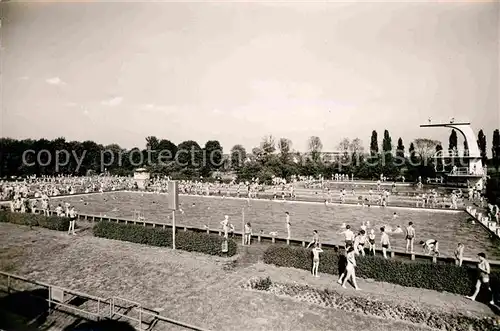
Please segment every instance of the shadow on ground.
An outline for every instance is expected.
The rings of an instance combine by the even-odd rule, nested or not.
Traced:
[[[0,298],[0,329],[8,330],[25,331],[38,330],[40,326],[44,324],[47,318],[49,311],[49,306],[46,300],[48,297],[48,290],[44,289],[37,289],[30,291],[25,291],[8,294]]]
[[[135,328],[131,326],[128,322],[111,320],[107,319],[102,321],[94,322],[87,322],[80,324],[77,326],[69,326],[63,329],[63,331],[135,331]]]

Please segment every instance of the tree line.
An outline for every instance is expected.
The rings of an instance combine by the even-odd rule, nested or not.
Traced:
[[[388,130],[384,131],[380,146],[377,131],[372,130],[369,150],[365,152],[362,140],[345,138],[340,141],[336,152],[325,152],[320,138],[312,135],[307,142],[307,152],[303,153],[294,150],[292,141],[287,138],[276,138],[271,135],[263,137],[259,145],[248,151],[241,145],[234,145],[226,155],[219,141],[215,140],[207,141],[202,147],[194,140],[184,141],[177,145],[171,141],[153,136],[146,137],[146,142],[144,148],[125,149],[116,144],[104,145],[91,141],[67,141],[63,137],[52,140],[42,139],[37,140],[29,139],[19,140],[8,138],[0,138],[0,177],[16,176],[69,174],[78,175],[107,172],[119,175],[131,175],[136,168],[145,167],[154,174],[167,175],[181,179],[205,178],[230,171],[243,180],[259,177],[263,181],[269,180],[274,176],[288,178],[292,175],[316,176],[321,175],[329,179],[335,173],[351,174],[358,178],[369,179],[377,178],[382,174],[394,180],[404,175],[409,181],[421,177],[436,177],[435,167],[440,168],[440,160],[432,157],[444,149],[441,142],[425,138],[414,139],[407,148],[400,137],[395,144]],[[500,134],[497,128],[493,133],[491,147],[492,157],[488,158],[487,139],[482,129],[478,132],[477,141],[484,164],[498,169],[500,165]],[[456,130],[452,130],[448,142],[448,152],[459,157],[468,155],[468,146],[464,146],[462,155],[458,155],[458,138]]]

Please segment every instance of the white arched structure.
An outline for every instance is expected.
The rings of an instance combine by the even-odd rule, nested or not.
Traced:
[[[468,150],[468,156],[463,158],[468,160],[467,168],[455,173],[450,173],[449,176],[458,177],[462,177],[472,184],[481,189],[482,189],[484,181],[485,171],[482,165],[482,159],[480,150],[473,130],[470,123],[442,123],[438,124],[429,124],[419,126],[421,127],[442,127],[454,129],[462,134],[467,144]]]

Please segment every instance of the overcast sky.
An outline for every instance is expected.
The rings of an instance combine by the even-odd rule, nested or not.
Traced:
[[[237,142],[251,150],[267,134],[291,139],[296,149],[305,151],[307,138],[315,134],[322,139],[325,151],[335,149],[342,137],[359,138],[368,146],[372,129],[377,129],[381,141],[384,129],[388,129],[395,142],[401,135],[407,148],[413,138],[428,137],[447,141],[448,129],[420,129],[430,116],[434,122],[448,122],[452,116],[458,121],[471,121],[476,132],[484,128],[490,149],[493,129],[500,127],[499,87],[499,3],[303,3],[299,4],[257,3],[88,3],[16,3],[12,1],[2,4],[2,72],[1,135],[18,138],[52,138],[63,136],[70,140],[93,140],[101,144],[118,143],[124,147],[145,146],[145,136],[151,135],[172,140],[176,144],[192,138],[202,145],[209,139],[218,139],[227,152]]]

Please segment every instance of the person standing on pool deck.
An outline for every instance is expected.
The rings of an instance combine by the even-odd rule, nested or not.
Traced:
[[[485,286],[492,295],[492,298],[490,302],[491,305],[494,305],[494,301],[492,291],[490,285],[490,281],[489,277],[490,271],[490,264],[486,259],[486,255],[483,253],[479,253],[478,256],[479,260],[478,265],[479,277],[477,281],[475,291],[472,296],[468,296],[466,297],[474,302],[481,288],[481,285],[485,285]]]
[[[383,255],[386,260],[387,258],[387,249],[390,249],[390,242],[388,234],[385,232],[385,228],[383,227],[380,228],[381,233],[381,237],[380,242],[382,246]]]
[[[355,253],[358,254],[361,252],[361,256],[365,256],[365,252],[364,249],[366,241],[366,234],[365,230],[361,230],[355,238],[354,241],[354,245]]]
[[[320,247],[319,243],[317,241],[316,243],[312,250],[313,256],[313,260],[312,273],[314,277],[320,277],[318,276],[319,262],[319,253],[323,252],[323,251]]]
[[[224,238],[227,239],[228,237],[228,226],[229,224],[228,215],[225,215],[225,219],[219,223],[223,226],[222,227],[224,234]]]
[[[368,237],[369,241],[369,252],[371,252],[375,257],[375,230],[373,229],[371,229]]]
[[[289,211],[285,212],[286,218],[287,237],[287,239],[290,239],[291,237],[291,225],[289,212],[287,212]]]
[[[307,248],[308,248],[312,245],[314,245],[314,248],[318,243],[319,245],[319,236],[317,230],[313,230],[313,237],[312,241],[308,244]]]
[[[244,244],[246,245],[250,245],[251,243],[252,230],[251,225],[248,221],[245,225],[244,230]]]
[[[461,243],[459,243],[454,253],[455,257],[455,264],[460,267],[462,266],[463,258],[464,245]]]
[[[72,206],[70,210],[68,212],[68,216],[70,219],[68,234],[76,235],[75,230],[75,226],[77,215],[77,214],[73,206]]]
[[[343,234],[345,239],[345,247],[346,249],[349,247],[353,247],[353,243],[355,235],[354,234],[352,230],[350,230],[350,225],[346,225],[344,231],[340,232],[340,234]]]
[[[356,290],[360,290],[358,286],[356,281],[355,270],[356,265],[354,248],[353,247],[349,247],[347,251],[347,263],[345,272],[341,275],[338,281],[339,285],[341,283],[343,288],[346,288],[346,284],[350,277]],[[342,280],[343,277],[343,282]]]
[[[414,246],[415,230],[412,222],[409,222],[409,224],[407,228],[406,229],[406,252],[407,254],[410,248],[410,252],[413,253],[414,249]]]

